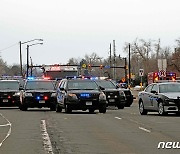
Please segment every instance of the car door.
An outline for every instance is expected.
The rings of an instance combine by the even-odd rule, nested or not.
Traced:
[[[60,82],[60,83],[57,89],[57,102],[61,104],[65,103],[64,102],[65,92],[65,83],[67,82],[64,81]]]
[[[151,99],[150,101],[151,95],[151,90],[153,85],[149,85],[145,90],[143,94],[142,95],[144,106],[145,109],[150,109],[151,107],[151,101],[150,103]]]
[[[159,86],[156,84],[154,84],[151,91],[151,106],[152,110],[155,110],[157,108],[158,104],[158,98]]]

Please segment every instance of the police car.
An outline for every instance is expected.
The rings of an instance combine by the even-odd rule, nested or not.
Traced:
[[[125,95],[123,91],[124,90],[121,90],[117,89],[117,88],[113,83],[111,80],[107,79],[95,79],[95,82],[100,86],[104,88],[103,92],[106,94],[107,99],[108,103],[107,105],[110,106],[115,106],[119,109],[123,109],[125,107],[126,99]]]
[[[19,87],[20,85],[18,80],[8,79],[1,79],[0,82],[0,106],[5,107],[13,106],[17,106],[19,105],[20,97]]]
[[[25,81],[23,90],[21,90],[20,95],[20,107],[19,105],[20,110],[26,111],[29,108],[35,108],[35,107],[39,108],[46,107],[50,108],[50,110],[55,111],[56,107],[56,102],[57,104],[56,97],[56,93],[54,85],[52,80],[39,79],[35,79],[32,77],[30,77]]]
[[[56,110],[57,112],[61,112],[64,107],[65,111],[65,112],[69,113],[73,111],[71,110],[81,110],[86,111],[84,110],[89,110],[90,113],[92,113],[97,109],[98,109],[100,113],[106,113],[106,107],[107,103],[106,96],[102,90],[104,89],[102,88],[100,88],[95,82],[95,81],[88,79],[90,78],[76,77],[70,77],[66,79],[62,79],[57,89],[57,105]]]

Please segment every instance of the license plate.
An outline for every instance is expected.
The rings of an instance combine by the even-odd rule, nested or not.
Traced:
[[[39,103],[45,103],[45,101],[44,100],[40,100]]]
[[[115,102],[115,99],[109,99],[109,102]]]
[[[86,102],[86,105],[92,105],[92,102],[88,101],[90,102]]]
[[[8,102],[8,99],[3,99],[3,102]]]

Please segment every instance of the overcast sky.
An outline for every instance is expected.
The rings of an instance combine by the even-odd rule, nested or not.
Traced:
[[[29,50],[34,64],[55,64],[59,63],[63,64],[67,63],[69,58],[82,58],[86,54],[90,54],[95,52],[100,56],[104,58],[108,58],[109,44],[116,40],[116,54],[124,56],[123,49],[125,42],[132,42],[137,38],[148,40],[150,39],[155,40],[161,39],[161,46],[167,46],[174,47],[176,39],[180,38],[180,0],[0,0],[0,56],[9,64],[19,63],[19,41],[23,42],[34,39],[42,38],[44,43],[43,45],[30,46]],[[26,44],[22,45],[23,61],[24,65],[26,62]]]

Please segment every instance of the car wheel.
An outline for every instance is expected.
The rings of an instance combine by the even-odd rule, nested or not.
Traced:
[[[144,109],[144,105],[142,99],[139,103],[139,111],[141,115],[147,115],[148,112],[146,112],[148,111]]]
[[[100,107],[99,110],[100,113],[106,113],[106,105],[104,105]]]
[[[51,105],[50,110],[52,111],[56,111],[56,107],[53,103],[53,105]]]
[[[94,113],[95,110],[93,109],[89,109],[89,113]]]
[[[65,112],[67,113],[71,113],[72,111],[72,110],[69,105],[65,105]]]
[[[28,107],[26,105],[22,104],[20,107],[20,110],[25,111],[27,111]]]
[[[120,104],[116,106],[119,108],[117,109],[124,109],[125,106]]]
[[[160,102],[158,106],[158,111],[159,115],[165,115],[167,113],[164,111],[164,107],[162,102]]]
[[[56,112],[62,112],[62,108],[58,105],[56,107]]]

